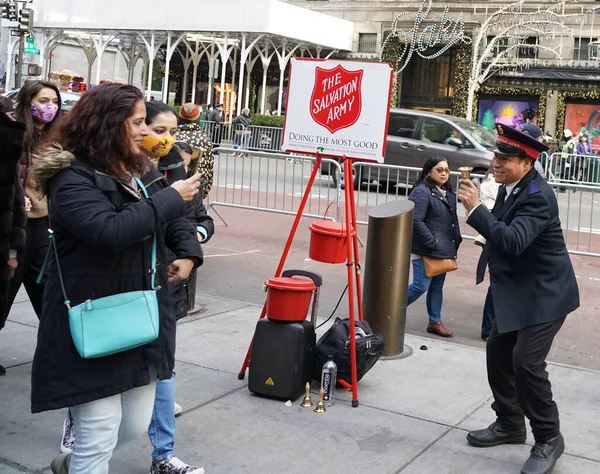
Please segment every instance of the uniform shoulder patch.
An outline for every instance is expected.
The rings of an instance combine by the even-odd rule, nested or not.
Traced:
[[[539,188],[537,186],[534,182],[531,182],[530,185],[530,191],[529,193],[530,195],[535,194],[540,192]]]

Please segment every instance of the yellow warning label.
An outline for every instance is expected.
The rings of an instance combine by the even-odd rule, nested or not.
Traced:
[[[267,385],[274,386],[274,382],[270,376],[266,381],[265,384]]]

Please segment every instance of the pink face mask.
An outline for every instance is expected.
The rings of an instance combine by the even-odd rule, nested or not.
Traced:
[[[37,104],[31,104],[31,110],[33,118],[42,123],[48,123],[52,121],[56,116],[58,112],[58,106],[54,104],[50,103],[41,105]]]

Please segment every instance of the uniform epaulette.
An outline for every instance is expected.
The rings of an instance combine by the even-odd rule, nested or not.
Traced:
[[[540,192],[539,188],[537,186],[534,182],[531,182],[530,185],[530,190],[529,195],[532,195]]]

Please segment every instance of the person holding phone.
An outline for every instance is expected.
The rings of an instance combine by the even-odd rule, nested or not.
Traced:
[[[48,276],[32,369],[31,406],[34,413],[69,407],[77,437],[70,454],[63,453],[51,462],[53,474],[107,474],[115,447],[146,432],[151,421],[154,408],[157,380],[170,380],[173,374],[175,329],[168,283],[188,278],[192,269],[202,264],[204,256],[196,235],[185,217],[185,204],[198,195],[201,177],[197,175],[169,185],[143,151],[148,131],[143,94],[131,85],[106,84],[86,92],[65,118],[55,127],[34,163],[32,173],[48,198],[50,222],[62,270],[62,280],[73,307],[86,301],[132,291],[147,290],[151,284],[150,259],[155,234],[158,265],[155,271],[159,316],[159,336],[154,342],[107,356],[89,359],[80,356],[72,340],[67,312],[55,259],[51,259],[47,271]],[[175,254],[175,260],[169,261],[167,247]]]

